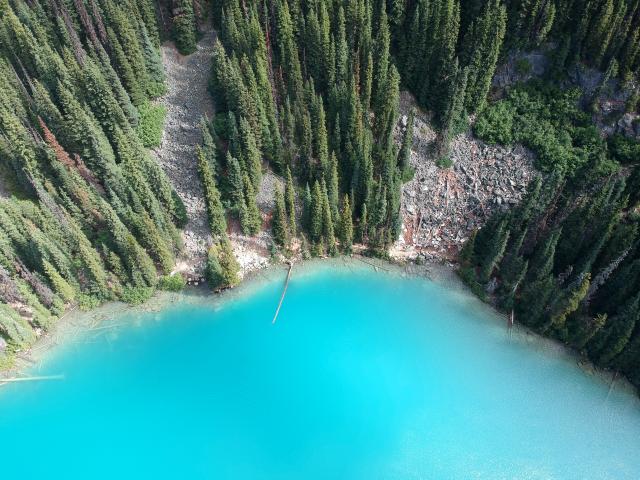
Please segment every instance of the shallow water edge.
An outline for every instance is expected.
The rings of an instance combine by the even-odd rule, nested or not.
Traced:
[[[153,312],[159,312],[180,305],[206,305],[218,309],[225,303],[234,299],[248,297],[265,285],[274,282],[284,282],[288,267],[287,263],[279,262],[249,272],[238,287],[214,293],[206,285],[186,287],[182,292],[156,291],[152,297],[141,305],[131,305],[121,302],[109,302],[89,311],[73,309],[57,320],[52,329],[43,334],[29,349],[18,353],[12,367],[0,372],[0,388],[4,385],[1,378],[19,378],[38,371],[43,362],[58,350],[82,342],[92,341],[89,337],[118,329],[132,322],[138,324],[149,321]],[[308,276],[326,269],[348,273],[357,270],[372,270],[381,274],[395,276],[399,278],[418,277],[446,286],[448,290],[459,293],[461,299],[474,302],[474,309],[481,311],[496,322],[502,324],[509,335],[522,339],[539,351],[551,356],[566,357],[588,375],[616,390],[638,395],[637,389],[625,379],[611,372],[599,369],[579,353],[555,340],[540,335],[517,323],[508,332],[507,315],[476,297],[457,275],[454,264],[435,261],[423,264],[393,262],[354,254],[355,255],[330,258],[318,258],[295,261],[292,277]],[[273,304],[273,313],[278,305]]]

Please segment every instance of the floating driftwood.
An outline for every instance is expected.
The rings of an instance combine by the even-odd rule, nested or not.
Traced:
[[[293,264],[294,263],[289,263],[289,268],[286,279],[285,284],[279,303],[276,311],[271,324],[275,324],[276,321],[283,302],[288,286],[291,275]]]
[[[6,378],[0,379],[0,383],[28,382],[31,381],[40,381],[61,380],[65,379],[63,375],[52,375],[48,376],[38,376],[24,377]]]

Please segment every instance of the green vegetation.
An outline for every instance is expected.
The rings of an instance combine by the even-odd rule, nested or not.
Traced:
[[[160,290],[175,292],[180,291],[185,288],[187,284],[185,279],[182,274],[178,273],[173,274],[160,277],[158,280],[157,288]]]
[[[172,10],[173,34],[177,48],[184,56],[192,53],[196,50],[197,32],[197,25],[192,0],[172,0]]]
[[[143,303],[147,301],[152,296],[155,291],[155,287],[134,286],[136,287],[125,287],[122,292],[120,298],[123,301],[132,305],[138,305]]]
[[[637,347],[640,333],[640,318],[637,306],[640,287],[640,264],[639,217],[632,213],[634,205],[629,203],[624,175],[601,176],[601,167],[596,162],[572,178],[557,173],[533,181],[523,202],[511,211],[498,213],[468,241],[461,254],[461,276],[482,298],[490,298],[507,311],[514,311],[516,320],[546,335],[552,336],[583,352],[599,365],[621,370],[636,384],[640,383],[640,351]],[[600,162],[612,162],[601,157]]]
[[[536,153],[537,167],[546,172],[560,172],[571,175],[596,161],[598,157],[607,156],[607,145],[592,122],[590,116],[577,106],[581,94],[580,90],[563,90],[548,83],[536,81],[510,90],[506,98],[486,108],[479,117],[474,127],[474,132],[482,139],[490,143],[510,144],[520,143],[528,147]],[[601,162],[602,174],[615,171],[616,165],[612,163],[607,164]]]
[[[137,127],[137,133],[142,142],[145,147],[150,148],[160,147],[166,114],[166,108],[162,105],[147,103],[141,105],[138,110],[140,115],[139,123]]]
[[[239,279],[238,275],[240,268],[234,256],[230,242],[226,239],[211,246],[208,253],[206,272],[207,279],[211,287],[218,290],[235,286],[239,283]]]
[[[3,185],[11,189],[12,198],[0,198],[0,336],[9,343],[8,352],[27,345],[34,339],[33,327],[48,328],[67,306],[76,303],[86,309],[115,298],[134,303],[145,300],[155,289],[158,273],[171,271],[179,247],[180,203],[159,166],[149,155],[143,143],[161,131],[162,116],[151,108],[148,101],[164,91],[164,76],[158,46],[160,41],[152,4],[146,1],[31,2],[0,0],[0,161]]]

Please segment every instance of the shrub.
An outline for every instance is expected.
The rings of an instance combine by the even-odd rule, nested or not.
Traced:
[[[161,142],[165,119],[167,111],[163,105],[154,104],[147,102],[139,106],[140,120],[137,129],[137,133],[146,148],[152,148],[160,146]]]
[[[407,167],[401,171],[401,182],[406,183],[410,181],[414,178],[415,174],[415,167],[411,166]]]
[[[149,299],[153,294],[155,290],[154,287],[149,287],[137,286],[133,287],[129,286],[124,288],[120,297],[121,300],[132,305],[138,305],[143,303]]]
[[[157,287],[161,290],[175,292],[181,291],[186,285],[186,281],[183,276],[179,272],[174,274],[160,277],[158,283]]]
[[[524,58],[520,58],[522,59],[518,59],[515,63],[515,68],[516,72],[520,75],[526,75],[530,73],[532,69],[532,66],[528,59]]]
[[[580,91],[576,89],[563,90],[555,86],[537,80],[533,80],[510,91],[506,99],[497,102],[485,109],[476,121],[474,132],[478,137],[489,143],[509,144],[518,142],[533,150],[537,157],[537,167],[546,172],[557,171],[572,175],[586,165],[597,165],[607,170],[611,170],[611,162],[606,159],[607,150],[596,129],[591,125],[590,116],[579,108]]]
[[[513,142],[513,127],[515,110],[512,104],[506,100],[501,100],[492,105],[484,110],[477,120],[474,128],[475,134],[486,142],[492,144],[500,143],[498,144],[508,145]]]
[[[87,311],[97,307],[102,303],[102,299],[99,296],[90,294],[83,293],[78,296],[77,301],[78,299],[78,304],[81,310]]]
[[[609,138],[608,144],[609,150],[614,159],[622,163],[640,163],[640,143],[636,140],[627,137],[621,134],[616,134]]]
[[[448,156],[442,156],[437,159],[436,164],[439,168],[445,169],[450,168],[452,167],[454,163],[452,159]]]

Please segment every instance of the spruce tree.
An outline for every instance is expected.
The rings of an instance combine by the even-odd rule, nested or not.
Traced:
[[[273,212],[271,229],[274,241],[277,245],[283,248],[287,248],[289,244],[289,236],[288,223],[284,196],[280,187],[276,187],[275,192],[275,207]]]
[[[172,0],[173,6],[173,14],[172,18],[173,26],[173,33],[177,48],[184,56],[193,53],[196,49],[197,29],[195,15],[193,9],[193,5],[191,0]]]
[[[210,248],[208,252],[206,268],[206,276],[211,287],[217,290],[232,287],[239,283],[239,279],[238,275],[240,267],[233,253],[231,244],[226,235],[218,242],[213,244]]]
[[[212,172],[209,164],[201,147],[197,145],[196,152],[200,177],[204,192],[209,224],[211,232],[214,237],[220,237],[226,235],[226,229],[227,227],[225,213],[220,199],[220,195]]]
[[[296,222],[295,199],[295,190],[290,170],[287,165],[286,172],[285,197],[285,201],[286,213],[289,220],[289,231],[292,237],[296,237]]]
[[[345,253],[350,253],[353,241],[353,231],[352,214],[349,201],[349,196],[345,194],[340,215],[339,229],[338,227],[340,244],[342,249]]]
[[[244,193],[240,203],[241,207],[240,215],[240,219],[243,232],[247,235],[256,235],[260,230],[262,219],[256,201],[255,195],[252,184],[247,174],[245,174],[243,178]]]
[[[323,180],[322,185],[322,230],[324,242],[326,246],[328,254],[332,256],[336,255],[337,251],[333,218],[332,211],[325,182]]]
[[[323,198],[320,183],[316,180],[313,187],[311,205],[309,223],[310,238],[313,245],[318,244],[322,241],[323,227]]]

